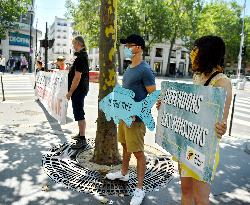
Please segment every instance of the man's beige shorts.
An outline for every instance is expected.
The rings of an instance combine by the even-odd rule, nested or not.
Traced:
[[[143,122],[133,122],[131,126],[129,127],[122,121],[120,121],[118,128],[118,141],[123,144],[126,144],[127,148],[127,152],[131,152],[129,153],[135,152],[144,151],[144,138],[146,131],[146,130],[145,126]]]

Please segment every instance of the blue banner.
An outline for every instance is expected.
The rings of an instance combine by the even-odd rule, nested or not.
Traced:
[[[19,33],[14,33],[10,32],[9,35],[9,45],[14,45],[28,47],[30,46],[30,36],[28,35],[23,34]]]
[[[203,180],[207,182],[211,182],[213,173],[213,169],[215,161],[215,154],[218,148],[218,139],[215,132],[215,124],[222,120],[226,93],[224,89],[211,87],[180,83],[175,83],[166,81],[161,83],[161,101],[162,103],[159,111],[156,129],[156,142],[189,168],[193,171]]]

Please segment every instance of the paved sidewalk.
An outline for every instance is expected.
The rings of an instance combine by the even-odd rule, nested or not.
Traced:
[[[34,101],[18,101],[0,102],[0,205],[35,205],[39,204],[56,205],[99,205],[101,204],[96,197],[64,188],[61,184],[56,184],[46,175],[41,166],[41,162],[42,154],[54,145],[70,140],[70,136],[76,132],[76,124],[73,120],[71,104],[69,104],[67,124],[63,125],[58,124],[54,119],[50,117],[44,108],[38,103]],[[230,137],[225,136],[221,142],[220,164],[216,175],[216,179],[212,186],[211,204],[229,205],[250,204],[250,155],[245,152],[245,143],[250,142],[249,138]],[[143,205],[171,205],[180,204],[180,184],[177,170],[175,170],[174,177],[167,187],[161,190],[156,190],[146,195]],[[86,136],[95,138],[97,110],[93,108],[97,100],[92,96],[88,96],[86,100],[87,131]],[[119,205],[128,205],[131,197],[108,197],[110,204]],[[146,143],[152,145],[154,142],[154,132],[148,132],[146,138]],[[91,84],[91,92],[96,96],[96,85]],[[48,189],[43,191],[47,185]]]
[[[42,109],[38,103],[31,101],[27,101],[24,103],[17,102],[7,103],[1,103],[0,110],[0,137],[0,194],[0,204],[8,205],[11,204],[15,205],[30,204],[79,204],[93,205],[101,204],[96,198],[91,195],[76,192],[65,188],[61,184],[56,184],[46,175],[41,166],[41,160],[42,154],[54,145],[70,140],[70,136],[74,133],[76,126],[70,115],[71,111],[69,107],[69,113],[68,124],[61,126],[55,121]],[[179,195],[175,194],[180,192],[178,183],[178,179],[176,175],[177,180],[172,180],[169,189],[160,190],[155,192],[149,193],[144,200],[144,205],[157,204],[178,204]],[[115,197],[109,197],[108,200],[113,200],[114,204],[129,204],[130,197],[125,197],[121,198]],[[88,127],[87,136],[94,137],[96,125]],[[42,190],[47,184],[49,188],[47,192]],[[177,203],[171,198],[172,193],[177,202]],[[90,110],[86,113],[93,111]]]

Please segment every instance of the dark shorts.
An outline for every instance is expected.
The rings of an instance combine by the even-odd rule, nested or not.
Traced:
[[[5,66],[0,65],[0,72],[5,72]]]
[[[84,120],[85,119],[84,104],[84,99],[86,95],[84,93],[80,92],[74,92],[72,96],[71,96],[73,112],[75,120],[76,121]]]

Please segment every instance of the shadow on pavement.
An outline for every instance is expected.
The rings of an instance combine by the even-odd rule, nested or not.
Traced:
[[[241,204],[250,204],[250,155],[244,152],[244,148],[243,144],[245,143],[246,139],[240,139],[234,140],[230,137],[225,136],[220,145],[220,161],[215,178],[215,180],[212,184],[212,192],[213,196],[212,203],[215,204],[230,204],[234,205]]]
[[[61,131],[63,134],[61,126],[56,119],[51,116],[42,103],[39,100],[37,101],[36,102],[43,111],[43,112],[45,115],[53,131],[54,130]],[[66,119],[67,123],[73,122],[73,119],[72,119],[68,117]]]

